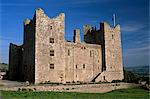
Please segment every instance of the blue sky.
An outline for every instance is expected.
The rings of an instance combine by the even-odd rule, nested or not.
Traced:
[[[109,23],[111,25],[113,24],[112,19],[112,14],[115,13],[116,15],[116,23],[120,24],[121,26],[122,37],[123,59],[124,66],[133,66],[148,65],[150,60],[149,59],[150,54],[149,52],[150,48],[149,44],[150,36],[148,33],[148,25],[149,20],[148,18],[149,0],[0,0],[0,62],[4,62],[8,63],[9,49],[9,44],[10,42],[18,44],[22,44],[23,38],[23,21],[26,17],[27,18],[31,19],[33,17],[35,9],[41,7],[49,17],[53,17],[58,15],[59,13],[64,12],[66,17],[65,26],[66,24],[65,38],[68,40],[72,40],[73,36],[73,29],[78,28],[82,29],[83,27],[84,24],[90,24],[93,26],[97,26],[97,28],[99,28],[99,24],[101,21],[105,21]],[[83,30],[82,30],[80,35],[83,35]]]

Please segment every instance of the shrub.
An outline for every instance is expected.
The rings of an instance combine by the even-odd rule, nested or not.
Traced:
[[[133,73],[129,71],[124,70],[124,81],[123,79],[124,82],[133,83],[138,83],[138,76]]]
[[[122,80],[113,80],[112,83],[117,83],[122,82]]]

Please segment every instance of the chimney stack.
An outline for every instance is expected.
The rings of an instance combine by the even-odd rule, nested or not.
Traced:
[[[74,32],[74,37],[73,41],[76,43],[80,43],[81,42],[80,37],[80,29],[75,29]]]

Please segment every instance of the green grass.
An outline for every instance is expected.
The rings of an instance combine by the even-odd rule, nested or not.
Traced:
[[[149,99],[149,91],[142,89],[123,89],[119,90],[116,90],[111,92],[105,93],[81,93],[69,92],[71,93],[67,92],[47,92],[49,91],[43,92],[39,92],[25,91],[19,92],[18,90],[17,92],[13,91],[1,91],[1,96],[0,98],[5,99]]]

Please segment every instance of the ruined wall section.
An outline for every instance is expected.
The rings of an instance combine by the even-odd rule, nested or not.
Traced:
[[[64,23],[65,19],[65,15],[62,13],[58,15],[58,16],[54,18],[50,18],[47,16],[46,15],[42,9],[37,9],[35,13],[36,19],[36,31],[35,35],[36,39],[35,48],[36,49],[35,52],[35,83],[39,83],[47,81],[52,82],[64,82],[65,80],[65,76],[64,72],[65,68],[65,48],[64,31],[65,25]],[[51,51],[53,55],[49,55],[51,54]]]
[[[66,42],[66,82],[73,82],[71,81],[77,82],[79,81],[84,82],[89,82],[100,73],[103,71],[101,71],[102,65],[101,46],[99,45],[88,44],[82,43],[78,43]]]
[[[86,43],[93,44],[97,44],[102,45],[103,43],[103,35],[100,29],[96,29],[96,27],[92,27],[89,25],[85,25],[83,26],[84,36],[84,42]]]
[[[20,70],[21,72],[22,60],[22,46],[20,46],[10,43],[9,50],[9,79],[12,80],[21,80],[22,76],[21,77],[21,73]]]
[[[22,72],[23,78],[21,78],[25,81],[34,82],[35,68],[35,18],[34,16],[33,20],[25,19],[24,22],[24,34],[23,49],[23,61]]]

